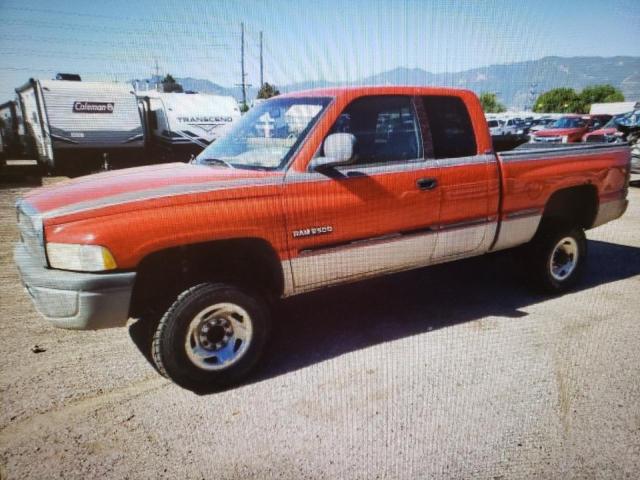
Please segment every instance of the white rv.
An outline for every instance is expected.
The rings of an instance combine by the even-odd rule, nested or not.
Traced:
[[[629,102],[619,102],[599,103],[595,103],[591,105],[590,109],[589,114],[594,115],[600,114],[617,115],[627,113],[635,110],[640,108],[640,102],[635,102],[631,101]]]
[[[0,105],[0,135],[2,138],[1,147],[5,157],[19,158],[22,154],[21,135],[23,131],[21,123],[21,118],[15,101],[10,101]]]
[[[64,172],[87,172],[100,167],[105,161],[111,166],[124,166],[145,163],[145,142],[142,122],[134,93],[129,85],[104,82],[90,82],[63,80],[32,80],[16,90],[27,134],[32,138],[37,150],[38,161],[51,171]]]
[[[240,110],[237,101],[232,97],[198,93],[166,93],[154,91],[139,91],[137,94],[145,120],[147,134],[152,151],[152,162],[167,161],[187,161],[192,155],[196,155],[219,137],[222,131],[240,117]]]
[[[8,152],[11,139],[15,132],[14,126],[15,124],[15,102],[6,102],[0,106],[0,159],[3,159],[9,156]]]

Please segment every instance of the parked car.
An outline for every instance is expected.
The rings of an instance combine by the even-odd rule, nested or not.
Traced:
[[[615,116],[602,128],[584,136],[584,141],[592,143],[604,143],[625,142],[629,143],[631,150],[632,157],[631,161],[632,173],[640,173],[640,110],[636,110],[628,113]]]
[[[488,119],[487,122],[491,136],[496,136],[503,135],[503,129],[504,121],[496,119]]]
[[[582,141],[582,137],[588,132],[599,128],[607,122],[612,117],[609,115],[598,115],[594,116],[582,115],[564,115],[552,124],[549,128],[537,131],[531,135],[531,142],[564,143],[576,143]]]
[[[583,137],[583,142],[614,142],[620,140],[622,140],[623,134],[618,128],[617,121],[624,117],[624,114],[620,114],[614,116],[601,128],[585,134]]]
[[[634,173],[640,173],[640,109],[625,115],[616,122],[619,130],[623,133],[622,139],[629,144],[631,151],[631,171]]]
[[[534,119],[529,128],[529,134],[533,134],[535,132],[542,130],[548,129],[556,120],[552,118],[548,117],[544,118]]]
[[[523,134],[523,127],[520,119],[510,118],[505,121],[503,128],[503,135],[514,135]]]
[[[586,144],[578,147],[492,153],[491,138],[479,100],[470,90],[387,86],[322,89],[276,96],[251,109],[191,164],[178,163],[102,173],[31,191],[17,202],[20,239],[13,254],[22,279],[39,312],[55,326],[72,329],[92,329],[124,325],[131,316],[149,327],[150,354],[160,373],[191,389],[219,387],[240,382],[259,363],[270,332],[270,306],[278,299],[334,285],[518,247],[529,279],[540,289],[556,294],[571,289],[583,272],[587,252],[585,231],[620,217],[626,209],[630,154],[626,146]],[[270,130],[255,127],[266,116],[283,121],[283,127]]]

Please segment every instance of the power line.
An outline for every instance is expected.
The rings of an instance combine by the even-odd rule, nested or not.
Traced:
[[[34,67],[20,67],[4,66],[0,67],[0,71],[21,71],[34,72],[53,73],[57,72],[55,68],[46,69]],[[82,74],[91,75],[105,75],[103,76],[112,75],[130,75],[133,71],[118,71],[120,72],[112,71],[107,72],[103,71],[98,72],[96,71],[83,71]]]
[[[34,36],[26,35],[25,34],[13,35],[0,34],[0,38],[12,42],[14,41],[22,43],[29,42],[54,43],[62,43],[66,44],[70,47],[77,48],[74,42],[79,42],[92,45],[131,48],[132,44],[130,41],[112,42],[114,41],[101,40],[79,39],[75,37]],[[147,42],[154,45],[165,43],[164,44],[176,45],[176,39],[168,36],[160,36]],[[199,48],[230,48],[229,44],[225,43],[220,43],[204,44],[198,43]],[[139,41],[136,46],[140,45]]]
[[[192,19],[178,20],[169,20],[150,17],[143,18],[139,17],[114,16],[101,14],[94,14],[47,9],[27,7],[20,7],[4,6],[2,10],[9,10],[33,13],[44,13],[48,15],[59,15],[75,17],[87,18],[106,19],[123,21],[142,22],[160,23],[172,25],[183,25],[187,24],[192,25],[199,24]],[[234,22],[217,19],[213,20],[208,18],[203,20],[201,26],[209,26],[212,24],[225,24],[231,26]]]
[[[93,25],[88,25],[68,23],[26,20],[22,19],[18,20],[3,20],[3,27],[12,26],[32,26],[42,28],[58,29],[66,31],[82,29],[94,32],[99,31],[109,33],[134,36],[159,35],[168,33],[166,31],[156,30],[142,30],[134,27],[130,30],[125,30],[122,28]],[[204,32],[196,32],[192,29],[184,30],[179,30],[171,29],[170,32],[173,36],[177,34],[183,36],[200,38]],[[230,33],[213,33],[207,35],[222,38],[228,38],[238,34]]]
[[[225,58],[222,53],[216,55],[194,56],[184,56],[182,53],[161,55],[151,52],[147,53],[141,52],[128,52],[120,54],[106,54],[101,52],[97,52],[93,54],[81,55],[73,53],[63,53],[52,51],[4,51],[0,50],[0,55],[15,56],[25,56],[38,58],[61,59],[77,59],[92,60],[98,58],[119,61],[135,61],[153,58],[160,58],[166,61],[173,60],[173,61],[194,60],[220,60]]]

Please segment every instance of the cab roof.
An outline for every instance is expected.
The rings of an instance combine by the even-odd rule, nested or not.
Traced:
[[[469,90],[456,88],[442,87],[412,86],[395,86],[371,85],[369,86],[354,86],[332,87],[303,90],[284,94],[280,97],[301,97],[305,96],[320,97],[357,97],[367,95],[453,95],[458,96],[475,95]]]

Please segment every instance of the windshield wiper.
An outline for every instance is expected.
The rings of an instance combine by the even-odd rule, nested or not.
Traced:
[[[235,168],[232,164],[224,160],[216,158],[206,158],[199,161],[209,164],[222,165],[228,168],[233,169]]]

